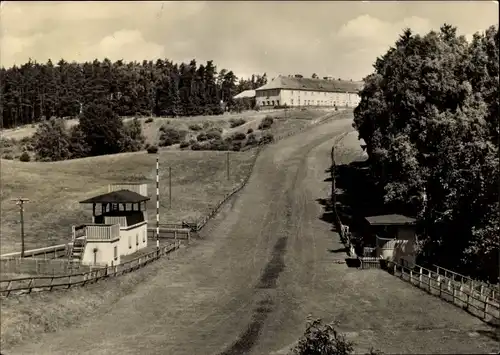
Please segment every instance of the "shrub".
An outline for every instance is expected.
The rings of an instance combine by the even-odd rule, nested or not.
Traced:
[[[205,133],[202,133],[198,134],[196,138],[198,142],[202,142],[207,140],[208,138],[207,139],[207,134]]]
[[[241,141],[245,139],[246,137],[246,135],[245,134],[241,132],[236,132],[238,133],[233,134],[232,139],[234,141]]]
[[[191,145],[191,150],[196,151],[202,150],[202,145],[199,143],[197,142]]]
[[[248,146],[252,146],[257,145],[258,142],[256,138],[255,134],[252,133],[247,136],[247,140],[245,145]]]
[[[147,153],[150,154],[156,154],[158,151],[158,147],[154,146],[149,146],[147,149]]]
[[[19,159],[22,162],[29,162],[31,159],[29,154],[26,151],[22,153]]]
[[[189,129],[193,131],[199,131],[203,129],[203,127],[201,125],[197,124],[193,124],[189,126]]]
[[[261,137],[259,141],[259,145],[269,144],[270,143],[274,142],[274,136],[270,133],[266,133]]]
[[[169,146],[171,145],[180,143],[186,137],[187,133],[187,132],[170,127],[161,127],[164,128],[164,129],[160,135],[160,146]]]
[[[272,117],[268,116],[266,116],[261,122],[259,125],[258,129],[262,130],[269,129],[272,125],[274,121],[274,120]]]
[[[219,133],[222,134],[223,130],[221,127],[213,127],[208,130],[210,133],[210,131],[214,131]]]
[[[153,118],[151,116],[149,119],[148,117],[145,121],[146,124],[153,122]]]
[[[217,139],[221,139],[221,135],[222,129],[219,133],[219,130],[211,129],[206,134],[206,136],[208,140]]]
[[[231,129],[242,125],[246,123],[246,120],[242,119],[243,118],[239,118],[237,119],[230,119],[229,121]]]
[[[196,140],[194,139],[190,139],[189,141],[189,145],[195,144],[196,142]]]
[[[240,151],[242,147],[242,142],[240,141],[234,141],[231,146],[231,150],[236,151]]]
[[[180,143],[180,148],[183,149],[189,147],[189,143],[190,142],[184,141]]]
[[[354,353],[354,343],[346,339],[344,335],[337,332],[334,327],[336,324],[332,323],[323,325],[321,319],[312,320],[308,319],[306,330],[303,336],[293,350],[293,354],[298,355],[321,355],[325,354],[338,355],[348,355]]]
[[[211,141],[209,146],[208,149],[211,150],[222,151],[226,151],[230,149],[230,144],[227,142],[220,139],[216,139]]]
[[[15,158],[10,154],[4,154],[3,157],[3,159],[9,160],[13,160]]]
[[[253,133],[253,129],[251,128],[250,127],[247,131],[247,134],[249,134]]]

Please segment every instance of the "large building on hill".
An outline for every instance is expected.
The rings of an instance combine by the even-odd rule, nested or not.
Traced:
[[[363,86],[362,82],[338,80],[327,78],[321,79],[305,78],[297,76],[279,76],[270,82],[256,90],[256,103],[261,107],[288,106],[292,107],[309,106],[321,106],[354,107],[358,105],[360,101],[359,92]]]

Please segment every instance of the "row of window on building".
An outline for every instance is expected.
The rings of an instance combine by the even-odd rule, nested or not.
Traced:
[[[304,100],[301,105],[307,106],[315,105],[318,106],[333,106],[337,105],[337,101],[335,101],[313,100]],[[262,101],[263,106],[279,106],[281,101],[277,100],[269,100],[267,101]],[[342,106],[346,104],[346,102],[341,100],[338,104]],[[290,102],[291,106],[294,106],[294,99],[291,99]],[[297,103],[300,107],[302,101],[298,100]]]

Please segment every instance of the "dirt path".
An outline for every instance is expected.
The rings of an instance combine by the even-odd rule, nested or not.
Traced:
[[[329,224],[319,219],[323,211],[315,199],[327,197],[330,188],[325,171],[329,166],[331,145],[336,135],[351,130],[351,119],[331,122],[277,143],[261,154],[249,183],[240,196],[225,207],[220,215],[204,229],[196,246],[185,250],[182,257],[157,262],[165,268],[99,316],[84,320],[80,326],[44,336],[41,342],[10,350],[6,354],[206,354],[267,354],[281,349],[292,343],[303,333],[306,315],[312,314],[326,320],[337,319],[341,323],[340,330],[347,332],[359,345],[360,350],[374,346],[387,352],[408,353],[464,352],[477,353],[494,350],[495,342],[480,334],[489,331],[479,321],[460,310],[420,291],[379,270],[357,271],[332,262],[344,256],[330,251],[341,247]],[[338,159],[351,159],[356,153]]]

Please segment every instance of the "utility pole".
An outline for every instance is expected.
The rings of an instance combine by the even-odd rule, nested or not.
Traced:
[[[331,165],[331,169],[332,189],[331,196],[332,206],[335,211],[336,203],[336,189],[335,174],[336,170],[335,157],[335,147],[333,144],[331,151],[331,161],[332,161]]]
[[[169,207],[171,210],[172,206],[172,169],[173,168],[169,167]]]
[[[230,180],[230,174],[229,157],[229,150],[226,155],[226,164],[227,180]]]
[[[25,202],[29,202],[29,199],[20,197],[20,198],[10,200],[16,202],[16,204],[20,206],[20,211],[21,231],[21,258],[24,258],[25,247],[24,238],[24,204]]]

